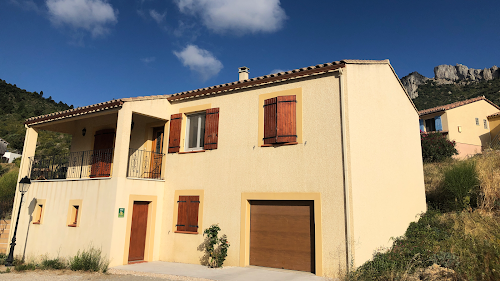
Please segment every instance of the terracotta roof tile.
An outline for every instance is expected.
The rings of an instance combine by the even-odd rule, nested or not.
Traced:
[[[488,119],[500,116],[500,111],[491,115],[487,116]]]
[[[30,118],[26,120],[24,124],[28,125],[32,125],[57,120],[63,119],[75,116],[87,114],[115,108],[120,107],[124,102],[119,99],[82,107],[80,107],[68,110]]]
[[[448,110],[468,104],[479,101],[483,100],[489,103],[495,107],[500,110],[500,107],[495,104],[483,96],[479,96],[479,97],[474,98],[445,105],[419,111],[419,116],[421,116],[437,112]]]

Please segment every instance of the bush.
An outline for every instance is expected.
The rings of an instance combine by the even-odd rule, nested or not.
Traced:
[[[444,199],[445,197],[444,207],[448,210],[461,210],[470,207],[474,208],[477,207],[477,199],[479,184],[479,182],[476,170],[475,162],[471,160],[467,161],[458,162],[444,173],[443,190],[445,194]]]
[[[67,266],[65,262],[59,258],[51,259],[49,259],[45,257],[42,261],[41,264],[41,269],[45,270],[49,269],[53,269],[58,270],[67,268]]]
[[[108,270],[109,261],[104,257],[102,257],[102,253],[101,249],[96,249],[91,246],[88,250],[81,251],[83,252],[78,251],[77,255],[70,259],[69,264],[69,268],[74,271],[83,270],[81,271],[99,272],[99,271],[104,273]]]
[[[215,224],[204,230],[204,236],[207,235],[207,240],[204,244],[205,248],[205,251],[209,258],[208,263],[210,267],[215,268],[222,267],[223,263],[227,256],[227,251],[230,245],[225,234],[218,238],[218,232],[222,229],[217,225]]]
[[[446,136],[441,133],[437,132],[435,133],[422,133],[421,136],[422,156],[424,162],[439,162],[452,157],[454,155],[459,154],[455,148],[455,141],[449,141]]]
[[[35,270],[36,268],[35,264],[31,263],[24,263],[16,265],[15,265],[14,269],[17,271],[18,271]]]

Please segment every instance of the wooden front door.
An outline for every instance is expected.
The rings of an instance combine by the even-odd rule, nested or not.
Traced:
[[[164,127],[158,127],[153,129],[153,138],[151,152],[151,160],[149,178],[161,178],[161,173],[163,154],[163,145],[164,131]]]
[[[315,253],[313,201],[281,201],[268,200],[264,201],[251,201],[250,214],[250,264],[260,266],[311,272],[315,272]]]
[[[129,262],[138,261],[144,260],[145,247],[146,243],[147,223],[148,215],[148,210],[149,202],[139,201],[134,201],[132,216],[131,228],[130,235],[129,254],[128,259]]]
[[[98,177],[109,177],[111,174],[111,166],[113,158],[114,143],[115,137],[115,129],[106,129],[104,130],[97,131],[94,137],[94,148],[92,154],[91,178]]]

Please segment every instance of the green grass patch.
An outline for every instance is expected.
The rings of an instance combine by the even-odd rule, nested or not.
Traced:
[[[82,251],[78,251],[77,255],[71,258],[69,262],[69,268],[74,271],[78,271],[80,270],[84,271],[97,272],[102,272],[104,273],[108,271],[109,262],[106,257],[102,256],[102,252],[101,249],[96,249],[91,246],[89,249]]]

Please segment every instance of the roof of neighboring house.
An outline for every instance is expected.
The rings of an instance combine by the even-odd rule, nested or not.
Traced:
[[[483,100],[489,103],[496,108],[500,110],[500,107],[495,104],[483,96],[479,96],[479,97],[474,98],[445,105],[419,111],[419,116],[421,116],[437,112],[444,111],[459,107],[464,105]]]
[[[119,99],[87,106],[30,118],[25,121],[25,125],[33,125],[96,112],[119,107],[125,102],[158,99],[166,99],[170,101],[176,101],[191,98],[227,93],[235,90],[249,88],[269,84],[288,81],[300,78],[308,77],[336,71],[338,69],[343,67],[347,64],[390,64],[389,60],[344,60],[296,69],[278,73],[261,76],[240,81],[237,81],[199,89],[177,93],[166,95],[143,96]]]
[[[491,115],[487,116],[488,119],[498,117],[500,116],[500,111]]]

